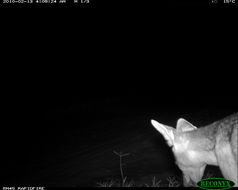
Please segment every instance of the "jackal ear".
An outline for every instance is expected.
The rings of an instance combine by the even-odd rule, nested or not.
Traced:
[[[175,129],[171,127],[161,124],[158,122],[152,119],[151,122],[151,123],[155,128],[157,130],[161,133],[167,142],[169,146],[172,146],[174,143],[174,132],[173,132]]]
[[[184,132],[189,131],[195,130],[198,128],[196,127],[184,119],[183,118],[179,118],[181,119],[178,119],[177,123],[176,130]]]

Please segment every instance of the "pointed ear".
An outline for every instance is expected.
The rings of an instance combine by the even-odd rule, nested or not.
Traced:
[[[167,142],[169,146],[172,146],[174,143],[174,131],[175,129],[171,127],[169,127],[165,125],[161,124],[158,122],[152,119],[151,122],[151,123],[155,128],[157,130],[161,133]]]
[[[179,118],[181,119],[178,119],[176,129],[177,131],[181,131],[183,132],[195,130],[198,128],[196,127],[184,119],[183,118]]]

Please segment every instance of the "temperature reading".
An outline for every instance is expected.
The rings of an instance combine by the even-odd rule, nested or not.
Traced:
[[[89,3],[89,0],[81,0],[81,3]]]
[[[212,0],[212,3],[216,4],[218,1],[219,0]]]

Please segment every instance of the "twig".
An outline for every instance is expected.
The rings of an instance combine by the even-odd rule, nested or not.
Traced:
[[[119,155],[120,161],[120,170],[122,181],[122,183],[123,187],[126,181],[126,177],[124,177],[124,175],[122,165],[123,165],[122,161],[122,157],[124,157],[130,155],[130,153],[122,154],[122,152],[119,152],[119,153],[115,151],[113,151],[118,157]]]

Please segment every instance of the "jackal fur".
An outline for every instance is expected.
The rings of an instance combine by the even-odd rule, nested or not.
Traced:
[[[152,125],[161,133],[166,140],[169,146],[171,147],[175,157],[176,163],[183,173],[183,182],[184,186],[196,186],[196,182],[202,179],[203,175],[206,165],[212,165],[219,166],[224,178],[234,181],[236,188],[238,185],[238,158],[237,154],[238,146],[238,113],[234,114],[229,116],[204,127],[197,128],[190,123],[184,119],[180,118],[177,122],[176,129],[172,127],[162,124],[154,120],[151,120]]]

